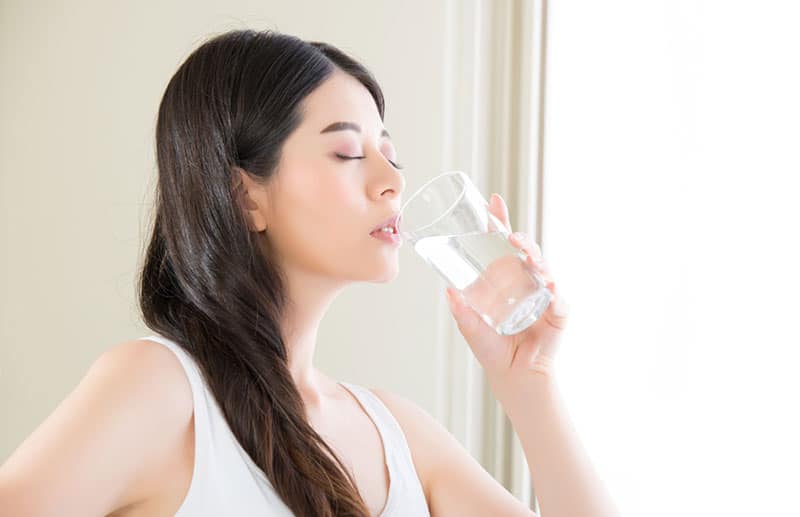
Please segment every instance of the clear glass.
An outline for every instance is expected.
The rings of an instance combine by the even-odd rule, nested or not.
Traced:
[[[417,254],[429,263],[462,298],[472,308],[499,334],[510,335],[521,332],[540,318],[553,296],[542,277],[525,261],[527,254],[509,242],[510,233],[490,211],[488,203],[464,172],[450,171],[435,177],[426,183],[407,200],[401,208],[398,230],[404,241],[410,243]]]

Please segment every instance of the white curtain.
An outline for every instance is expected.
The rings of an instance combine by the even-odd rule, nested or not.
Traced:
[[[512,226],[539,239],[541,224],[540,109],[543,92],[540,88],[543,66],[544,6],[542,2],[531,0],[512,0],[500,2],[475,0],[465,1],[450,0],[448,4],[448,29],[446,33],[446,100],[444,170],[460,169],[468,174],[487,198],[493,192],[499,192],[507,202]],[[447,374],[442,391],[448,394],[446,425],[494,477],[521,500],[535,508],[527,464],[518,440],[506,416],[490,391],[481,369],[454,324],[445,330]]]

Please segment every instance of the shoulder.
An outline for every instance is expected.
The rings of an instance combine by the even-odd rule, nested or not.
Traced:
[[[423,409],[408,399],[381,389],[369,388],[386,405],[400,425],[407,439],[417,473],[423,488],[431,516],[442,515],[457,515],[465,517],[492,515],[523,516],[528,517],[536,515],[516,498],[485,470],[482,466],[442,424]]]
[[[456,440],[443,425],[425,410],[416,403],[401,395],[382,389],[371,387],[369,389],[382,401],[398,422],[407,440],[412,456],[413,462],[427,499],[430,500],[431,485],[436,469],[437,450],[444,444],[451,443]]]
[[[86,391],[95,393],[86,397],[95,399],[98,409],[115,406],[115,422],[107,423],[109,430],[121,425],[129,426],[117,438],[129,443],[140,444],[134,449],[140,460],[132,460],[138,468],[125,491],[125,503],[132,503],[146,499],[157,494],[168,485],[162,478],[161,472],[175,472],[175,463],[183,461],[187,443],[194,440],[193,418],[194,408],[191,385],[180,361],[174,352],[162,344],[147,339],[136,339],[113,345],[98,357],[81,383],[88,383]]]
[[[372,387],[367,388],[378,397],[387,407],[398,421],[406,433],[406,428],[413,433],[434,423],[440,425],[436,419],[420,406],[406,397],[400,395],[381,388]]]
[[[177,413],[178,418],[185,420],[193,414],[193,403],[191,385],[180,361],[174,352],[162,344],[147,339],[138,339],[120,343],[109,348],[98,357],[92,367],[98,377],[107,376],[120,386],[134,402],[139,397],[149,402],[158,401],[153,407],[154,410],[168,410]]]
[[[150,439],[150,445],[141,452],[144,462],[125,492],[124,498],[128,504],[146,500],[182,481],[163,478],[163,474],[183,472],[187,452],[193,457],[194,433],[193,421],[194,407],[191,384],[177,355],[164,345],[150,340],[136,339],[114,345],[101,354],[92,366],[98,379],[107,378],[101,389],[107,389],[120,404],[127,408],[123,413],[136,425],[132,425],[132,432],[138,433],[137,440]]]
[[[146,339],[137,339],[113,345],[101,354],[95,361],[91,368],[100,373],[120,375],[119,381],[130,387],[151,387],[170,397],[169,402],[182,402],[181,406],[186,410],[186,404],[191,410],[192,401],[190,384],[179,359],[174,352],[162,344]],[[134,390],[133,394],[142,393]]]
[[[12,454],[0,470],[0,487],[14,487],[12,503],[26,509],[25,513],[47,512],[58,505],[79,509],[82,514],[106,514],[115,509],[147,499],[161,490],[156,480],[162,470],[174,460],[176,449],[185,441],[193,413],[191,389],[175,354],[157,343],[141,340],[133,340],[112,346],[95,359],[82,379],[57,407]]]

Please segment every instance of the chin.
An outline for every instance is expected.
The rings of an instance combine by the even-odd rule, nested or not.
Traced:
[[[374,283],[389,283],[395,280],[397,276],[396,274],[389,277],[385,277],[381,279],[375,281]]]
[[[370,281],[374,283],[387,283],[395,280],[399,273],[399,269],[396,258],[393,265],[384,265],[381,271],[375,274]]]

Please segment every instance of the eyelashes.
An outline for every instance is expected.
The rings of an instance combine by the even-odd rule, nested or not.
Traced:
[[[363,159],[366,157],[364,156],[358,156],[350,157],[352,156],[347,156],[337,153],[334,154],[340,159],[343,160],[358,160]],[[387,159],[392,165],[394,168],[398,169],[398,170],[403,168],[404,167],[400,164],[396,163],[391,160]]]

